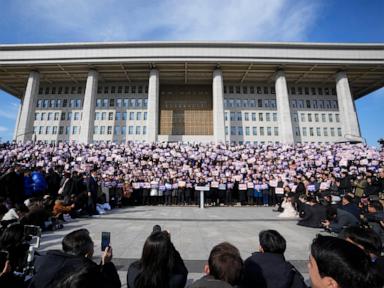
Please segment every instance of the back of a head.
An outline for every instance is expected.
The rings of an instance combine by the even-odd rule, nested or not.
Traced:
[[[323,236],[319,235],[314,240],[311,246],[311,254],[316,262],[320,276],[321,277],[330,277],[334,279],[340,288],[361,288],[363,287],[378,288],[383,286],[383,281],[375,269],[369,257],[365,254],[363,250],[359,248],[355,245],[349,242],[339,238],[328,236]]]
[[[371,253],[377,256],[381,255],[382,246],[382,242],[380,236],[376,232],[371,229],[368,229],[356,226],[351,226],[343,229],[339,235],[340,238],[345,240],[350,241],[355,244],[362,248],[366,253]]]
[[[217,245],[212,249],[208,260],[209,270],[209,274],[216,279],[226,282],[232,285],[236,285],[240,280],[242,273],[243,266],[243,262],[241,258],[239,250],[231,244],[227,242],[224,242]]]
[[[1,235],[0,238],[0,247],[3,249],[7,249],[10,247],[14,247],[22,244],[25,240],[24,227],[23,225],[17,222],[16,222],[7,226],[7,227]]]
[[[337,215],[337,208],[332,206],[328,206],[330,207],[327,207],[326,212],[326,219],[332,221]]]
[[[282,235],[278,232],[275,230],[264,230],[259,233],[259,241],[260,245],[264,252],[274,253],[283,255],[286,249],[286,241]]]
[[[379,211],[383,211],[383,205],[378,201],[371,201],[369,205],[370,206],[374,208],[376,208],[374,209],[378,212]]]
[[[158,231],[150,234],[144,245],[140,261],[141,271],[135,282],[135,286],[138,288],[167,287],[169,279],[169,273],[173,265],[173,253],[172,246],[168,232],[164,231]]]
[[[54,288],[87,288],[104,287],[103,279],[100,272],[98,271],[97,267],[91,266],[93,267],[87,266],[86,266],[79,271],[73,274],[69,274],[66,278],[59,282],[57,286]]]
[[[84,256],[88,255],[92,256],[93,252],[94,244],[91,238],[87,229],[80,229],[72,232],[68,234],[63,238],[62,243],[62,248],[64,252],[72,255],[79,256]]]

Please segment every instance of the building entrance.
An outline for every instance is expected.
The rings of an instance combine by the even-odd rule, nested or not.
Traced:
[[[209,85],[199,86],[201,85],[168,85],[166,86],[160,86],[160,100],[159,107],[160,111],[159,115],[160,119],[160,126],[159,130],[161,135],[213,135],[213,116],[212,111],[213,107],[212,92],[212,87]]]

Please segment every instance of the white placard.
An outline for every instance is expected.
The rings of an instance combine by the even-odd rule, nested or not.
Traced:
[[[239,190],[247,190],[247,185],[245,184],[239,184]]]
[[[284,194],[284,188],[278,187],[275,189],[275,194],[280,194],[278,195]]]
[[[210,187],[206,186],[195,186],[195,190],[198,191],[209,191],[210,189]]]

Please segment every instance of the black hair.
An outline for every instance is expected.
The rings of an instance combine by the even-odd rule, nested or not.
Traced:
[[[330,221],[332,221],[335,217],[336,215],[337,217],[337,208],[333,206],[328,206],[326,209],[326,219]]]
[[[375,211],[382,211],[383,209],[383,205],[378,201],[371,201],[369,204],[369,206],[371,206],[377,210]]]
[[[2,234],[0,238],[0,247],[4,249],[7,249],[12,246],[16,246],[21,244],[23,243],[25,239],[24,231],[24,227],[21,223],[16,222],[14,223],[9,224]]]
[[[274,253],[283,255],[286,249],[286,241],[282,235],[278,232],[275,230],[264,230],[259,233],[259,242],[264,252]]]
[[[173,267],[173,246],[170,240],[169,234],[165,231],[159,231],[157,232],[153,232],[146,240],[143,248],[141,260],[140,258],[139,263],[141,272],[135,281],[135,287],[140,288],[166,288],[169,284],[169,274]]]
[[[21,213],[19,212],[24,213],[28,213],[29,211],[28,207],[24,204],[15,204],[15,211]]]
[[[359,288],[363,287],[378,288],[383,286],[383,280],[379,275],[368,255],[364,251],[353,244],[342,239],[330,236],[324,236],[318,235],[313,241],[311,248],[311,254],[314,259],[315,260],[321,277],[330,277],[334,279],[341,288]]]
[[[78,256],[84,256],[89,253],[93,252],[93,250],[94,244],[91,238],[87,229],[80,229],[72,232],[68,234],[63,238],[62,243],[62,247],[63,251],[69,254],[75,255]]]
[[[80,270],[74,273],[75,274],[70,273],[55,286],[55,288],[86,288],[103,287],[103,280],[102,275],[96,266],[91,266],[87,265]]]
[[[380,236],[373,230],[369,228],[364,228],[356,226],[351,226],[343,229],[339,235],[340,239],[349,240],[358,245],[362,246],[366,253],[371,253],[377,256],[381,256],[382,246],[382,242]]]
[[[242,273],[243,269],[243,261],[237,248],[228,242],[224,242],[217,245],[211,250],[208,262],[210,274],[212,276],[216,279],[226,282],[233,286],[238,284],[241,278]]]

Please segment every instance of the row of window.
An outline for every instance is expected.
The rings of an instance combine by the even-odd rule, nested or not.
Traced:
[[[300,113],[300,122],[307,122],[305,121],[312,122],[320,122],[320,118],[323,123],[327,122],[327,119],[328,117],[328,122],[333,123],[335,118],[335,122],[338,123],[340,122],[340,117],[338,113],[335,114],[329,113],[327,117],[327,114],[323,113],[322,114],[314,113]],[[298,117],[298,113],[293,113],[292,116],[294,122],[298,122],[299,118]],[[321,119],[320,117],[321,115]]]
[[[236,108],[245,107],[243,108],[249,107],[270,108],[276,108],[276,100],[274,99],[228,99],[224,99],[224,107],[228,108],[232,108],[232,107]]]
[[[96,100],[96,107],[99,108],[117,107],[120,108],[124,107],[125,108],[147,108],[148,103],[148,99],[144,98],[123,98],[125,99],[120,98],[114,99],[115,98],[107,99],[109,98],[105,98],[101,99],[99,98],[97,99]]]
[[[73,135],[80,134],[80,131],[81,127],[79,126],[34,126],[33,128],[34,134],[38,134],[40,135],[44,134],[49,135],[57,135],[57,134],[61,135],[65,134],[66,135]]]
[[[75,135],[80,134],[81,126],[34,126],[33,128],[34,134],[43,135],[57,135],[57,134],[61,135],[65,134],[66,135]],[[115,135],[125,135],[127,131],[126,126],[121,126],[123,127],[118,126],[112,127],[114,126],[94,126],[94,134],[104,135],[105,134],[110,135],[114,132]],[[128,135],[146,135],[146,126],[128,126]]]
[[[130,113],[124,112],[115,112],[115,116],[114,113],[114,112],[95,112],[95,120],[127,120],[127,116],[129,116],[129,120],[147,120],[147,112],[128,112]],[[107,117],[108,115],[108,119]]]
[[[304,136],[304,137],[308,136],[312,137],[314,136],[321,137],[319,136],[329,137],[327,136],[335,137],[337,131],[337,136],[341,137],[342,135],[342,129],[340,128],[335,129],[334,127],[329,128],[327,127],[319,128],[321,127],[315,127],[317,128],[312,127],[306,128],[308,127],[302,127],[300,132],[300,127],[295,127],[295,135],[298,136]]]
[[[106,94],[111,93],[111,94],[116,93],[140,93],[138,94],[144,93],[148,93],[148,86],[105,86],[103,87],[99,86],[97,90],[98,94],[102,93]],[[51,95],[58,94],[79,94],[83,93],[84,89],[83,87],[79,86],[80,87],[72,86],[70,87],[66,86],[64,87],[60,86],[58,87],[40,87],[39,90],[39,95],[45,94],[46,95],[53,94]]]
[[[123,94],[133,93],[131,94],[140,93],[138,94],[144,93],[148,93],[148,86],[105,86],[103,87],[99,86],[97,90],[98,95],[99,94],[103,93],[106,94],[110,93],[112,94],[116,93],[120,94],[125,93]]]
[[[310,108],[317,109],[338,109],[338,101],[336,100],[299,100],[293,99],[295,100],[291,100],[291,107],[296,109],[305,108],[312,109]]]
[[[248,108],[252,108],[256,107],[261,108],[276,108],[276,99],[224,99],[224,106],[227,108],[241,108],[239,107]],[[291,102],[291,107],[297,109],[307,108],[312,109],[338,109],[338,104],[337,100],[312,100],[292,99]]]
[[[122,99],[120,98],[116,99],[116,104],[114,98],[110,99],[105,98],[103,99],[96,99],[96,107],[99,108],[117,107],[120,108],[124,107],[125,108],[147,108],[148,103],[148,99],[142,99],[128,98]],[[82,100],[78,99],[70,99],[68,102],[68,99],[39,99],[36,103],[36,108],[67,108],[65,107],[74,108],[82,108]]]
[[[232,135],[237,135],[241,136],[245,134],[247,136],[253,135],[254,136],[258,135],[263,136],[278,136],[279,134],[278,127],[254,127],[256,126],[251,127],[247,126],[243,128],[242,126],[229,126],[231,127],[227,126],[225,128],[225,134],[227,135],[231,134]]]
[[[127,127],[128,127],[128,135],[146,135],[146,126],[122,126],[123,127],[117,126],[113,126],[115,127],[109,126],[94,126],[94,134],[98,135],[102,135],[106,134],[111,136],[113,131],[115,136],[116,135],[126,135],[127,131]]]
[[[79,99],[70,99],[69,103],[68,104],[68,99],[39,99],[38,101],[37,99],[36,106],[38,108],[64,108],[68,106],[68,107],[73,108],[81,108],[82,106],[82,101]]]
[[[79,87],[74,86],[70,87],[66,86],[67,87],[40,87],[38,93],[40,95],[44,94],[48,95],[49,94],[81,94],[83,91],[83,87],[79,86]]]
[[[258,87],[252,86],[224,86],[224,93],[235,94],[275,94],[275,87],[271,87],[263,86],[265,87],[257,86]],[[324,87],[326,88],[318,87],[290,87],[290,94],[293,95],[336,95],[336,89],[332,88]]]
[[[272,113],[267,112],[265,113],[258,113],[258,118],[256,112],[248,113],[250,112],[229,112],[231,113],[225,112],[224,117],[225,117],[225,121],[228,121],[228,114],[229,116],[230,121],[257,121],[257,119],[261,122],[265,120],[266,121],[268,122],[272,120],[272,121],[276,122],[277,120],[277,114],[276,112]]]
[[[82,113],[80,112],[47,112],[49,113],[44,112],[38,113],[40,112],[36,112],[34,116],[34,120],[39,120],[43,121],[48,120],[48,121],[53,120],[59,120],[63,121],[68,120],[82,120]]]

